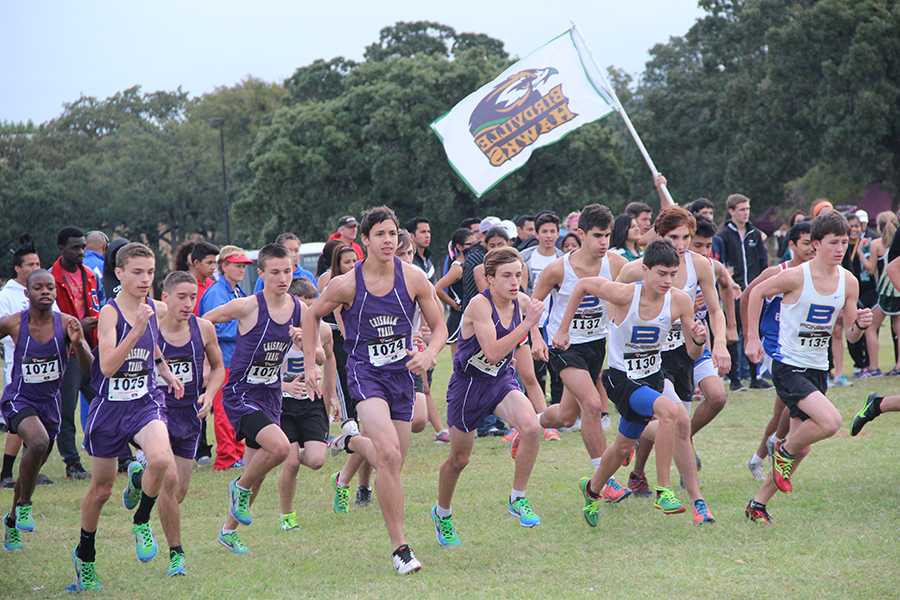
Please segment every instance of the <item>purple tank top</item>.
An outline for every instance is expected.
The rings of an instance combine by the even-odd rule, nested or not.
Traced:
[[[376,296],[367,290],[362,272],[363,262],[357,262],[354,269],[356,281],[355,297],[351,306],[341,312],[345,329],[344,346],[348,359],[392,372],[405,371],[405,364],[408,360],[408,350],[412,349],[412,328],[416,305],[409,295],[403,274],[402,261],[394,257],[394,280],[393,289],[383,296]]]
[[[156,394],[157,386],[154,352],[160,336],[154,302],[148,298],[146,301],[154,311],[143,334],[127,356],[123,363],[112,377],[104,377],[100,368],[99,347],[94,352],[94,361],[92,367],[92,387],[95,391],[98,399],[119,402],[138,400]],[[126,320],[115,299],[108,302],[116,310],[118,317],[116,327],[116,345],[118,346],[133,328]]]
[[[256,325],[244,335],[239,334],[232,358],[228,388],[231,394],[238,395],[255,389],[266,388],[277,391],[279,398],[281,393],[280,372],[285,353],[292,347],[288,328],[300,326],[300,303],[293,295],[294,310],[290,319],[282,324],[275,322],[270,316],[263,292],[255,293],[258,304],[258,313]]]
[[[14,401],[18,397],[23,397],[35,402],[54,402],[58,400],[60,387],[67,363],[67,340],[60,313],[53,313],[54,335],[48,342],[41,343],[29,334],[29,310],[22,311],[18,338],[15,344],[11,380],[5,388],[3,395],[3,401]]]
[[[453,357],[454,373],[460,375],[483,377],[499,377],[503,375],[510,369],[511,359],[513,352],[511,352],[498,363],[488,362],[474,333],[471,337],[458,339],[456,352]],[[503,338],[515,329],[521,321],[521,314],[518,300],[514,301],[513,315],[509,327],[504,327],[489,290],[484,290],[481,294],[489,300],[491,306],[492,320],[495,326],[497,340]]]
[[[164,393],[166,405],[180,404],[187,405],[196,403],[203,390],[203,374],[205,355],[203,340],[199,325],[195,316],[191,315],[188,321],[190,337],[187,343],[181,346],[175,346],[167,342],[164,336],[160,334],[160,348],[172,372],[184,384],[184,394],[181,400],[176,399],[169,391],[168,386],[163,380],[157,378],[157,384]]]

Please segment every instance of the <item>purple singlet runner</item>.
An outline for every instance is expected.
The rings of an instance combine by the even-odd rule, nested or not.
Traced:
[[[392,420],[411,421],[415,396],[415,385],[413,375],[404,367],[409,358],[408,350],[412,349],[412,323],[416,306],[408,292],[402,268],[403,263],[394,257],[394,286],[385,296],[376,296],[367,290],[363,275],[363,262],[358,262],[354,268],[356,284],[354,300],[351,306],[341,312],[345,330],[344,347],[348,356],[347,365],[348,386],[352,399],[357,403],[372,398],[380,398],[386,401],[389,407]]]
[[[520,390],[511,362],[514,351],[505,356],[499,363],[489,363],[474,333],[470,338],[464,338],[460,334],[453,360],[453,370],[447,391],[449,425],[465,432],[473,431],[485,416],[493,413],[496,408],[510,392]],[[480,293],[490,301],[492,318],[498,340],[512,332],[521,323],[521,313],[518,300],[514,301],[514,308],[511,323],[505,328],[488,289]]]
[[[41,343],[29,334],[29,310],[21,312],[19,334],[15,344],[11,380],[5,388],[0,407],[11,432],[16,433],[19,423],[28,416],[37,416],[44,426],[52,443],[59,431],[60,419],[60,387],[67,363],[67,340],[60,313],[53,313],[53,337],[47,342]]]
[[[89,455],[100,458],[114,458],[129,454],[128,444],[141,429],[154,420],[165,422],[165,409],[160,395],[157,391],[157,384],[154,352],[160,337],[155,309],[152,299],[145,300],[154,310],[145,330],[120,367],[112,377],[105,377],[100,369],[99,348],[95,350],[91,383],[96,395],[90,405],[85,434],[85,446]],[[116,336],[116,346],[120,345],[132,328],[123,315],[115,299],[109,303],[117,311]]]
[[[175,456],[187,459],[195,459],[197,443],[201,430],[201,421],[197,414],[200,407],[197,402],[203,390],[203,376],[205,357],[204,343],[197,318],[192,314],[188,321],[190,333],[190,338],[187,343],[181,346],[174,346],[168,343],[163,335],[160,336],[160,348],[173,374],[184,385],[184,396],[179,400],[174,397],[163,380],[158,379],[157,386],[164,399],[170,443]]]
[[[292,316],[287,322],[279,324],[271,318],[263,292],[258,292],[256,296],[258,304],[257,322],[252,329],[245,334],[239,334],[232,359],[229,380],[223,391],[223,407],[237,434],[241,436],[240,424],[243,417],[258,412],[263,414],[271,424],[279,424],[281,420],[282,398],[280,373],[285,354],[292,344],[288,328],[300,326],[300,302],[293,296],[294,308]]]

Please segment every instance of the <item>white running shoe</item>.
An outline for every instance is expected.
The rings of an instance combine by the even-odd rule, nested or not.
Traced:
[[[415,557],[411,549],[408,545],[404,545],[397,548],[392,555],[393,565],[396,571],[400,575],[405,575],[419,571],[422,567],[421,563]]]
[[[747,465],[752,475],[756,480],[761,481],[765,480],[765,473],[763,467],[763,460],[754,461],[753,459],[758,458],[755,454],[749,461],[748,459]]]
[[[558,428],[558,431],[568,433],[573,432],[577,432],[581,430],[581,420],[580,416],[576,418],[575,423],[570,427],[566,427]]]

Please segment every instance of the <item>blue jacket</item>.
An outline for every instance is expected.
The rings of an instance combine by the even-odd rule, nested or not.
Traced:
[[[206,290],[200,302],[199,312],[201,316],[210,311],[234,299],[246,296],[239,285],[232,288],[225,277],[221,277]],[[238,334],[238,320],[215,324],[216,334],[222,353],[225,367],[229,369]]]
[[[318,289],[315,275],[298,265],[292,275],[292,279],[304,278],[310,281],[315,288]],[[256,280],[254,293],[264,290],[264,282],[261,277]]]
[[[83,261],[84,266],[94,273],[97,283],[97,294],[101,306],[105,304],[103,281],[105,258],[102,254],[92,250],[86,250]]]

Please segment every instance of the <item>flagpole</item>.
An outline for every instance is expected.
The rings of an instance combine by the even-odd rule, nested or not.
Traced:
[[[654,179],[654,186],[656,182],[656,177],[660,174],[632,122],[620,101],[612,86],[609,85],[595,61],[588,45],[586,41],[580,33],[574,22],[570,21],[572,30],[577,35],[597,73],[601,79],[600,83],[614,101],[614,109],[619,113],[651,172]],[[666,186],[662,184],[659,188],[660,194],[668,201],[670,205],[676,205]]]

